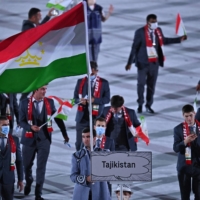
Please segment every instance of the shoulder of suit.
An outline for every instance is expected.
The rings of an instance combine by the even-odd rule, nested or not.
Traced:
[[[105,79],[101,77],[99,78],[103,81],[101,82],[107,82],[107,83],[109,82]]]
[[[128,112],[134,112],[135,114],[135,110],[130,108],[125,107]]]
[[[78,82],[82,81],[85,77],[81,78],[77,80]]]
[[[46,97],[46,98],[48,101],[52,101],[53,103],[53,99]]]
[[[81,82],[85,77],[84,77],[82,78],[81,78],[77,80],[77,84],[80,84]]]
[[[183,122],[174,127],[174,129],[184,128],[183,127]]]
[[[106,106],[105,108],[104,106],[104,111],[108,111],[111,107],[112,106]]]
[[[111,137],[106,136],[106,141],[114,141],[114,139],[109,138]]]
[[[73,155],[75,158],[80,160],[81,158],[85,156],[87,152],[86,151],[85,149],[80,149],[80,150],[74,153]]]
[[[144,31],[144,26],[139,28],[134,32],[137,33],[143,31]]]
[[[95,4],[96,8],[102,10],[104,8],[98,4]]]
[[[29,98],[24,98],[26,99],[22,99],[20,103],[23,105],[24,104],[28,104],[29,100]]]
[[[22,29],[25,27],[29,26],[30,29],[34,27],[35,27],[33,22],[32,22],[29,20],[24,20],[23,22]],[[28,30],[27,28],[26,30]]]

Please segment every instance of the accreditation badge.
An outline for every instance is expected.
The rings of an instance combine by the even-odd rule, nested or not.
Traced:
[[[13,163],[14,164],[16,160],[16,153],[11,153],[11,163]]]
[[[93,104],[92,107],[92,115],[97,116],[98,115],[99,105],[97,105]]]
[[[191,148],[190,147],[186,147],[185,152],[185,154],[186,164],[189,165],[191,164]]]

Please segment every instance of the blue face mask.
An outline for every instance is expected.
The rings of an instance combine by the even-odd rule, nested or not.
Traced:
[[[10,130],[9,124],[8,126],[2,126],[1,128],[2,130],[1,131],[4,135],[8,135]]]
[[[96,77],[96,75],[91,75],[90,77],[90,81],[93,81]]]
[[[105,127],[100,127],[102,126],[98,127],[97,125],[96,130],[97,136],[103,136],[101,135],[105,134]]]

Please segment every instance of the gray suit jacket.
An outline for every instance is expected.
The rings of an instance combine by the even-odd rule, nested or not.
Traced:
[[[132,47],[128,61],[129,66],[130,65],[134,62],[137,67],[141,67],[141,64],[146,65],[148,65],[148,59],[146,46],[145,31],[144,27],[140,28],[141,29],[136,30],[133,42]],[[161,28],[158,28],[161,32],[163,39],[164,46],[165,45],[175,43],[180,43],[181,41],[181,37],[173,38],[168,38],[164,37],[163,33]],[[158,41],[158,37],[156,35],[156,44],[158,44],[158,58],[159,64],[160,66],[164,66],[163,57],[163,53]]]
[[[23,145],[30,146],[34,146],[35,144],[35,138],[26,138],[25,135],[26,131],[31,131],[31,126],[28,122],[28,106],[29,98],[25,99],[20,102],[19,117],[20,126],[23,128],[21,142]],[[54,103],[52,99],[48,99],[48,101],[49,101],[52,113],[52,116],[56,111],[56,109]],[[45,125],[45,130],[47,138],[51,141],[51,133],[48,133],[47,129],[47,125]],[[44,116],[44,120],[46,123],[47,119],[47,112],[45,107],[44,112],[45,112]],[[33,125],[37,124],[36,123],[36,118],[33,114]],[[43,106],[45,106],[44,104]]]
[[[24,20],[22,24],[22,29],[20,30],[25,31],[35,27],[34,23],[28,20]],[[51,18],[48,16],[46,16],[42,21],[40,24],[40,25],[45,23]]]
[[[180,124],[174,128],[174,141],[173,148],[174,152],[178,153],[177,167],[177,171],[180,172],[182,172],[190,174],[195,173],[193,172],[197,171],[199,175],[200,173],[199,169],[200,165],[200,134],[197,126],[196,131],[196,132],[198,136],[191,144],[191,151],[192,156],[191,161],[192,159],[192,165],[186,165],[185,156],[185,149],[187,146],[186,147],[184,143],[183,128],[183,123],[182,123]],[[196,163],[199,167],[197,168],[195,167]]]
[[[28,122],[28,104],[29,98],[27,98],[22,100],[21,100],[20,104],[19,113],[19,123],[20,125],[23,129],[22,134],[21,143],[28,146],[34,146],[35,144],[34,138],[26,138],[25,135],[26,131],[31,131],[31,126]],[[63,137],[64,138],[68,137],[67,134],[66,128],[64,123],[63,120],[62,120],[58,118],[54,118],[54,119],[56,123],[60,129],[62,133]],[[53,100],[48,98],[49,103],[50,103],[52,114],[53,115],[56,111],[56,109]],[[47,125],[45,125],[46,133],[47,138],[51,141],[51,133],[48,133],[47,129]],[[45,113],[44,119],[45,123],[47,120],[47,112],[45,107],[44,111]],[[34,120],[35,120],[34,115],[33,118],[33,125],[35,125],[36,124]]]
[[[125,134],[124,137],[126,137],[128,141],[129,147],[131,151],[136,151],[137,149],[137,145],[132,134],[129,129],[126,123],[126,133],[123,134]],[[138,120],[134,110],[132,109],[126,108],[129,115],[132,123],[134,127],[136,127],[140,126],[140,122]],[[112,118],[111,118],[107,125],[106,131],[105,135],[108,137],[110,137],[110,133],[112,132],[114,128],[114,124],[113,123]],[[104,108],[103,112],[102,117],[106,118],[107,114],[110,109],[110,106],[108,106]]]
[[[104,149],[109,149],[111,151],[115,151],[115,144],[114,140],[108,137],[106,137],[106,140]]]
[[[100,93],[100,98],[95,98],[93,104],[99,105],[99,116],[101,115],[103,111],[104,105],[110,102],[110,90],[108,81],[102,78],[101,77],[102,81],[102,85]],[[78,79],[75,89],[74,94],[75,103],[78,103],[79,101],[79,89],[82,79]],[[82,93],[83,99],[87,94],[88,96],[88,82],[86,81],[83,87],[83,91]],[[76,118],[76,122],[80,122],[84,114],[85,113],[78,110],[77,109]],[[84,106],[86,105],[83,105],[84,109],[87,106],[88,108],[88,105]]]
[[[90,188],[92,191],[92,199],[95,200],[111,200],[110,194],[108,188],[107,182],[95,182],[95,184],[91,184],[86,181],[86,177],[90,175],[91,174],[90,163],[91,162],[88,154],[85,148],[85,147],[83,148],[72,155],[72,160],[71,165],[72,163],[70,179],[71,177],[71,179],[75,184],[73,195],[73,200],[88,200]]]
[[[11,148],[9,139],[8,138],[7,146],[5,151],[3,155],[2,155],[0,151],[0,178],[1,182],[0,183],[5,185],[14,184],[15,180],[15,176],[14,171],[12,171],[10,170],[11,158]],[[17,173],[18,181],[23,181],[23,168],[21,151],[18,137],[12,136],[16,145],[16,162],[15,162]]]

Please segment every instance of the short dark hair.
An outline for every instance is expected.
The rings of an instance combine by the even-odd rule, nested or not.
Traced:
[[[32,16],[36,15],[38,12],[41,12],[41,10],[37,8],[31,8],[28,13],[28,17],[29,19],[33,17]]]
[[[47,84],[45,84],[42,86],[33,91],[32,90],[32,95],[35,95],[33,94],[41,88],[45,86],[48,86],[48,82]]]
[[[124,102],[124,98],[122,96],[118,95],[114,95],[113,97],[112,95],[111,102],[111,107],[116,108],[123,106]]]
[[[0,116],[0,121],[8,120],[9,119],[5,116]]]
[[[87,127],[83,129],[82,132],[83,133],[88,133],[89,132],[90,134],[90,129],[91,128]],[[93,129],[93,137],[96,137],[96,131],[97,130]]]
[[[106,119],[102,117],[99,117],[95,119],[94,124],[95,126],[96,124],[97,121],[104,122],[106,123]]]
[[[93,68],[96,70],[98,70],[98,64],[94,61],[90,61],[90,65],[92,69]]]
[[[149,14],[146,18],[147,23],[150,19],[157,19],[157,16],[154,14]]]
[[[192,105],[188,104],[187,104],[183,106],[182,109],[182,113],[184,114],[185,113],[194,112],[194,107]]]

